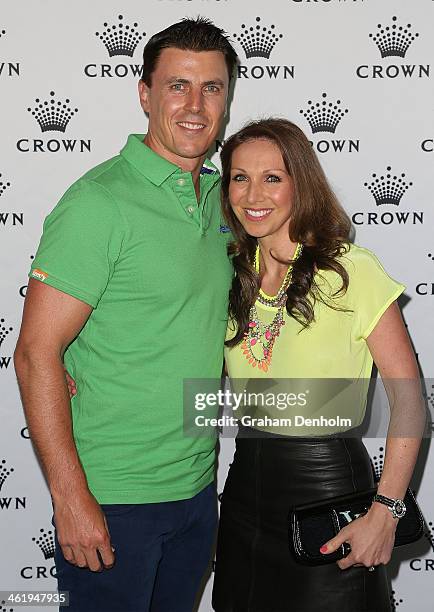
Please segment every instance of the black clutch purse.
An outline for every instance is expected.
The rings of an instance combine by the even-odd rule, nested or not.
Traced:
[[[374,496],[377,492],[376,487],[366,491],[339,497],[330,498],[318,504],[309,504],[292,508],[290,512],[289,545],[292,553],[298,563],[314,566],[327,564],[335,562],[347,555],[343,545],[334,553],[322,554],[319,549],[326,542],[336,536],[339,531],[353,520],[364,514],[369,510]],[[407,490],[404,500],[406,507],[406,515],[398,521],[395,537],[395,546],[400,546],[416,541],[424,534],[424,520],[413,493],[409,488]]]

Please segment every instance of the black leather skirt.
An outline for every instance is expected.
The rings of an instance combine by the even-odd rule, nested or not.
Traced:
[[[367,489],[373,486],[373,475],[369,456],[361,440],[357,438],[331,437],[316,438],[272,437],[237,437],[235,457],[229,471],[222,498],[213,595],[213,608],[219,612],[390,612],[391,608],[387,576],[384,565],[371,572],[364,567],[353,567],[342,571],[335,562],[326,566],[310,567],[297,564],[291,555],[288,544],[288,516],[290,507]]]

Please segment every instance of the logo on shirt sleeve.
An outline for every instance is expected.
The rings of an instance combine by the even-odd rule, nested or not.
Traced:
[[[35,278],[41,281],[45,281],[48,277],[48,274],[44,272],[39,269],[34,269],[31,274],[33,278]]]

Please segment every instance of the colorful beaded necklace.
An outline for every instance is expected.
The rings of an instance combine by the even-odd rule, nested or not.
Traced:
[[[252,366],[267,372],[271,362],[272,354],[274,345],[277,338],[280,334],[281,327],[285,325],[284,314],[285,306],[287,298],[286,291],[291,282],[292,276],[292,264],[290,264],[284,279],[276,295],[274,296],[267,296],[260,288],[257,300],[262,304],[279,308],[270,324],[266,325],[260,321],[255,304],[251,307],[249,317],[248,330],[244,335],[244,339],[241,344],[241,349],[246,358]],[[260,250],[258,245],[256,249],[254,264],[256,272],[259,274],[259,260]],[[293,263],[301,255],[302,249],[302,245],[298,242],[293,259]]]

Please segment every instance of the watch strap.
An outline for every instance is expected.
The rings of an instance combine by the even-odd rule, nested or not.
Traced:
[[[376,494],[373,499],[373,501],[376,501],[385,505],[390,508],[394,507],[395,501],[395,500],[379,494]]]
[[[378,502],[384,505],[386,505],[391,512],[394,518],[401,518],[405,515],[406,511],[406,507],[404,501],[399,499],[394,499],[381,495],[377,493],[373,498],[373,502]]]

